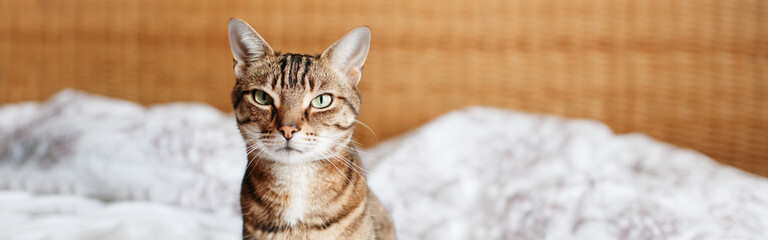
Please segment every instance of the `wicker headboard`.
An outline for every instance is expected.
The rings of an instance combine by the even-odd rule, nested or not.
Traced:
[[[372,48],[361,85],[364,103],[361,119],[377,133],[379,141],[407,131],[445,112],[470,105],[485,105],[604,121],[618,132],[642,132],[676,145],[695,149],[721,161],[768,177],[768,3],[760,0],[658,0],[634,1],[583,0],[573,1],[436,1],[381,0],[371,1],[299,1],[99,0],[21,1],[0,1],[0,103],[45,99],[63,88],[74,88],[149,104],[176,101],[200,101],[230,111],[229,95],[234,78],[225,25],[231,16],[241,18],[252,24],[276,50],[317,54],[351,28],[361,25],[371,26],[373,34]],[[377,142],[367,130],[359,128],[358,140],[370,147]]]

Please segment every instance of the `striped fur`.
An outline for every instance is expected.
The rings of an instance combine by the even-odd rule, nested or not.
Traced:
[[[243,239],[395,239],[394,229],[388,215],[373,193],[367,187],[360,159],[353,144],[352,137],[361,103],[357,85],[368,45],[351,45],[360,43],[358,34],[351,37],[345,36],[321,55],[283,54],[272,51],[259,35],[242,21],[234,19],[230,22],[230,40],[233,50],[237,80],[232,92],[232,100],[239,128],[248,148],[248,163],[241,187],[241,205],[243,217]],[[310,106],[312,99],[323,94],[331,94],[331,105],[321,109]],[[253,96],[261,91],[266,93],[274,100],[269,104],[260,104]],[[299,129],[291,135],[286,135],[283,126]]]

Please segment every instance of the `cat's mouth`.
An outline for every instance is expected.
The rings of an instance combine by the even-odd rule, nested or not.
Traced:
[[[284,146],[286,147],[281,148],[275,151],[279,151],[292,152],[302,153],[304,152],[295,148],[293,148],[289,146]]]

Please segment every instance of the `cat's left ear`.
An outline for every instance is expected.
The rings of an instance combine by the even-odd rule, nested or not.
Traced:
[[[325,59],[330,63],[333,70],[346,77],[351,84],[355,86],[359,83],[362,75],[362,68],[367,57],[370,45],[371,33],[367,27],[358,27],[349,32],[323,52],[324,53],[320,56]]]

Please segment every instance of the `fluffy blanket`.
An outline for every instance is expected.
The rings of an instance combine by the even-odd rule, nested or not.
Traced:
[[[598,122],[519,113],[489,108],[470,108],[450,113],[416,130],[361,153],[369,170],[368,183],[390,211],[402,239],[768,239],[768,180],[717,163],[696,152],[664,144],[639,134],[617,135]],[[237,200],[245,159],[244,148],[232,116],[198,104],[169,104],[145,108],[133,103],[65,90],[47,102],[14,104],[0,108],[0,239],[239,239],[240,229]]]

